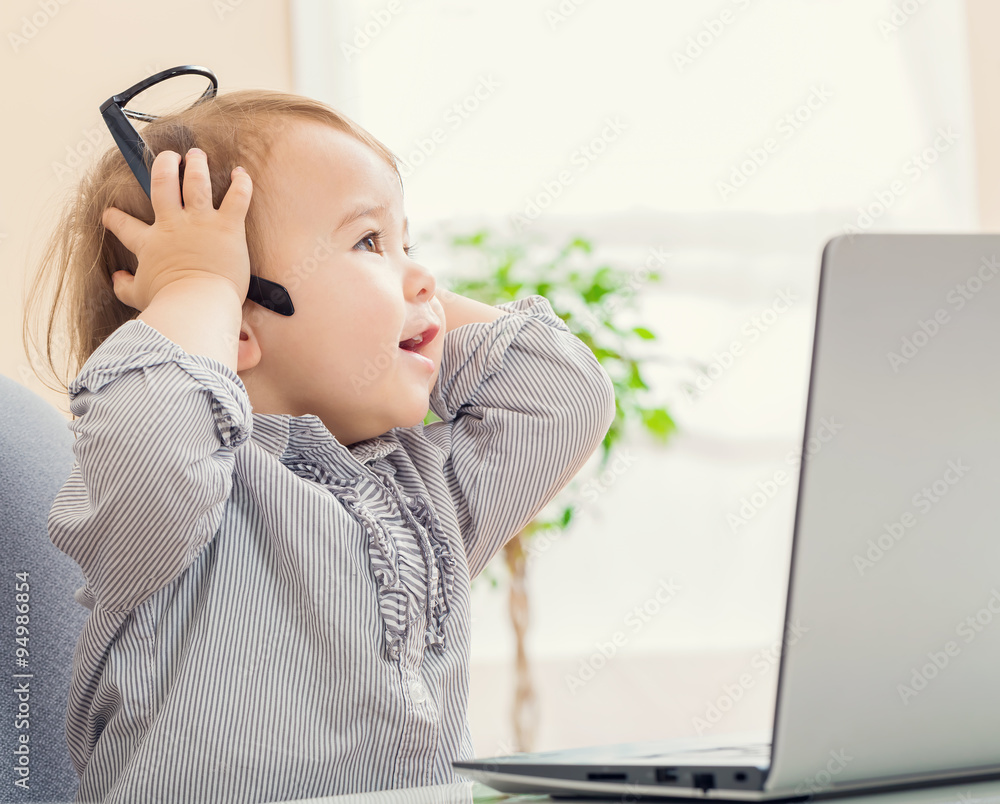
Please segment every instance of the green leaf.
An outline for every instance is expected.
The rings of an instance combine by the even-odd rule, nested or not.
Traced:
[[[601,347],[591,346],[591,348],[598,360],[601,361],[609,358],[618,360],[622,359],[621,355],[615,351]]]
[[[642,409],[642,416],[644,424],[648,430],[662,441],[666,440],[672,432],[676,430],[676,424],[665,408],[656,408],[654,409]]]
[[[457,236],[453,238],[453,243],[456,245],[473,246],[479,246],[488,238],[488,231],[482,230],[471,235],[461,236]]]
[[[608,430],[605,438],[609,450],[613,447],[616,442],[620,439],[621,435],[620,428],[613,427]]]
[[[649,330],[641,326],[637,326],[631,330],[641,338],[647,340],[656,340],[656,335]]]
[[[585,301],[589,304],[594,304],[599,303],[601,299],[614,289],[600,284],[595,281],[591,286],[584,291],[582,295]]]
[[[615,272],[611,267],[606,265],[598,268],[594,275],[594,281],[606,286],[607,284],[606,280],[612,279]]]
[[[650,390],[643,380],[641,376],[639,367],[636,361],[630,361],[630,372],[628,382],[628,387],[634,389]]]

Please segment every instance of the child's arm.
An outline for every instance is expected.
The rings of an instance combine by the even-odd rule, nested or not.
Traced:
[[[470,576],[475,577],[502,546],[525,525],[573,478],[603,439],[616,413],[613,383],[588,347],[572,334],[544,297],[538,295],[492,307],[450,295],[464,321],[456,328],[446,306],[447,331],[439,376],[430,396],[431,407],[442,420],[424,427],[424,436],[449,454],[445,469],[467,553]]]
[[[447,290],[441,290],[435,294],[437,299],[441,304],[445,314],[445,323],[446,331],[452,331],[467,323],[493,321],[508,312]]]
[[[130,611],[185,570],[217,531],[231,490],[235,448],[248,436],[251,412],[244,388],[233,370],[241,301],[250,274],[242,225],[250,195],[249,176],[236,174],[220,210],[213,210],[204,154],[189,154],[184,183],[185,206],[181,208],[176,153],[159,153],[152,168],[152,197],[157,220],[151,227],[117,210],[107,211],[104,222],[140,260],[134,277],[119,271],[114,289],[121,300],[143,311],[138,320],[119,327],[91,356],[70,388],[76,460],[72,473],[55,500],[48,520],[52,542],[80,564],[87,582],[83,602],[116,612]]]

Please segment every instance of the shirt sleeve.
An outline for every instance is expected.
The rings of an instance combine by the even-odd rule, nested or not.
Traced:
[[[245,388],[236,373],[213,358],[190,355],[145,322],[134,320],[122,325],[95,350],[69,388],[73,421],[75,464],[50,511],[48,523],[51,541],[80,565],[87,583],[77,600],[93,609],[95,602],[107,611],[129,612],[185,571],[209,542],[219,527],[231,491],[235,449],[248,438],[253,418]]]
[[[424,427],[424,436],[447,453],[446,476],[459,519],[471,577],[475,577],[510,538],[531,521],[579,471],[604,438],[616,413],[613,382],[591,351],[554,312],[546,298],[536,295],[496,306],[510,313],[490,322],[469,323],[446,333],[440,370],[429,401],[432,411],[443,420]]]

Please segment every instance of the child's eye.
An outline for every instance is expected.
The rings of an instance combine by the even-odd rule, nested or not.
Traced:
[[[381,231],[374,231],[366,234],[357,243],[354,248],[363,251],[369,251],[375,253],[382,253],[383,249],[383,241],[384,233]],[[411,244],[403,247],[404,252],[411,257],[416,253],[416,244]]]
[[[382,232],[376,231],[364,235],[354,248],[361,250],[368,250],[375,253],[381,253]],[[363,245],[368,245],[370,248],[359,248]]]

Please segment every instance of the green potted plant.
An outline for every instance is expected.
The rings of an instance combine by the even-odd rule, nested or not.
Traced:
[[[486,228],[473,233],[448,235],[447,244],[458,264],[471,263],[471,269],[445,281],[451,291],[494,305],[536,294],[544,296],[573,333],[591,349],[614,383],[617,413],[601,445],[598,473],[606,468],[616,443],[623,437],[627,425],[638,423],[644,432],[659,444],[665,444],[677,428],[665,405],[648,405],[649,388],[642,375],[642,360],[630,355],[630,346],[636,341],[656,341],[657,335],[645,326],[621,326],[622,312],[634,308],[634,297],[647,282],[660,282],[661,276],[653,268],[664,263],[664,254],[654,250],[641,268],[631,273],[596,260],[591,241],[578,236],[554,250],[525,240],[523,236],[507,239]],[[502,551],[509,584],[509,610],[516,641],[516,677],[512,721],[517,751],[531,751],[537,726],[537,701],[524,644],[530,611],[526,584],[528,559],[545,552],[538,545],[560,537],[569,528],[579,504],[579,489],[589,476],[585,468],[542,512],[507,543]],[[494,568],[499,556],[480,575],[496,588],[501,583]],[[430,411],[424,423],[438,420]]]

